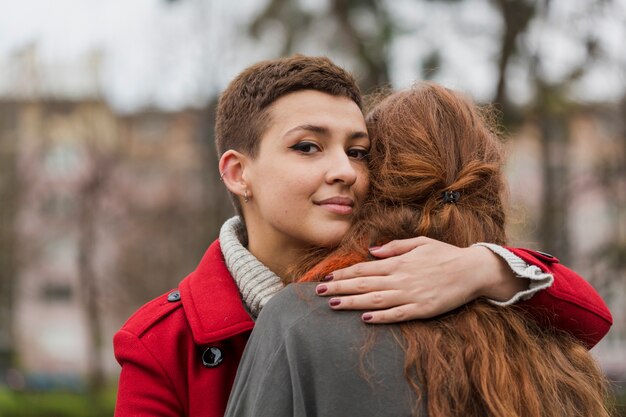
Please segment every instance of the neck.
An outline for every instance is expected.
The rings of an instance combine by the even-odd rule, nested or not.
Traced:
[[[291,269],[295,263],[303,253],[302,251],[281,247],[277,248],[271,247],[264,242],[250,239],[248,250],[262,263],[273,272],[280,277],[285,284],[292,281],[291,272],[290,274]]]
[[[296,263],[306,252],[307,248],[295,247],[293,243],[285,239],[280,239],[274,234],[270,233],[266,233],[253,225],[247,224],[248,240],[248,250],[253,255],[263,264],[273,272],[280,277],[283,282],[287,283],[292,281],[291,270]]]
[[[284,287],[281,278],[274,273],[264,265],[245,248],[247,237],[237,216],[226,221],[220,230],[220,245],[227,268],[238,286],[242,299],[253,318],[257,317],[263,307],[271,297]]]

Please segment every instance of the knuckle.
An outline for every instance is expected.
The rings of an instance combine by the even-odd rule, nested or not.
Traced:
[[[384,303],[385,299],[385,297],[383,293],[379,292],[376,292],[371,295],[371,299],[373,304],[378,306]]]
[[[325,284],[328,286],[328,290],[327,290],[329,294],[334,294],[339,293],[342,291],[343,285],[341,282],[332,282],[334,283]]]
[[[399,265],[411,265],[413,261],[410,257],[406,256],[399,256],[397,260]]]
[[[421,303],[421,309],[420,307],[421,312],[424,317],[432,317],[436,315],[437,315],[437,302],[434,297],[428,297],[424,299],[423,299]]]
[[[393,316],[396,321],[405,321],[407,318],[407,312],[405,308],[403,307],[399,307],[393,310]]]
[[[370,291],[370,285],[364,280],[358,280],[356,284],[356,289],[358,292],[365,293]]]

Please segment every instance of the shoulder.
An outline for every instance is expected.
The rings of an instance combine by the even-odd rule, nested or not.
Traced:
[[[184,314],[182,314],[182,304],[180,300],[180,294],[178,290],[172,290],[150,301],[137,310],[126,322],[119,331],[124,332],[140,337],[162,321],[168,319],[176,321],[184,321]]]
[[[317,296],[315,292],[315,287],[317,283],[309,282],[290,284],[273,296],[263,308],[257,320],[256,325],[270,321],[275,324],[279,324],[283,327],[288,327],[301,320],[328,311],[327,298]]]
[[[339,338],[352,339],[357,334],[362,334],[364,325],[360,319],[361,311],[334,311],[328,305],[328,298],[316,295],[315,290],[316,283],[298,283],[288,285],[271,299],[263,309],[256,322],[253,334],[265,334],[268,338],[299,344],[299,342],[309,343],[312,339],[316,339],[314,345]]]
[[[150,369],[165,378],[165,374],[169,375],[166,379],[171,378],[172,369],[183,366],[180,362],[193,348],[193,339],[180,301],[173,301],[178,291],[174,290],[160,296],[145,304],[134,313],[114,336],[113,340],[114,356],[120,365],[129,372],[139,372],[138,369]]]
[[[263,338],[267,338],[277,340],[283,338],[285,334],[300,326],[305,322],[329,309],[324,298],[320,297],[315,294],[315,283],[296,283],[288,285],[272,297],[262,309],[255,323],[255,327],[253,333],[253,338],[265,335]]]
[[[286,286],[271,298],[263,309],[263,311],[269,311],[278,310],[286,308],[295,309],[302,309],[313,304],[317,305],[316,301],[323,299],[315,295],[315,288],[318,283],[314,282],[307,282],[305,283],[294,283]]]

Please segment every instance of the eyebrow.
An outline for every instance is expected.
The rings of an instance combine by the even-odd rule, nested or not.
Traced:
[[[295,127],[287,131],[284,136],[286,136],[300,130],[315,133],[326,136],[330,136],[330,130],[326,127],[317,125],[307,124],[303,124]],[[354,131],[349,134],[349,139],[359,139],[363,138],[368,139],[369,135],[364,131]]]

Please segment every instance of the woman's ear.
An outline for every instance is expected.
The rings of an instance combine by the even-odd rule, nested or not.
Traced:
[[[243,197],[248,187],[245,180],[245,169],[248,158],[241,153],[234,150],[227,150],[221,157],[219,163],[219,169],[221,178],[228,190],[237,195]]]

